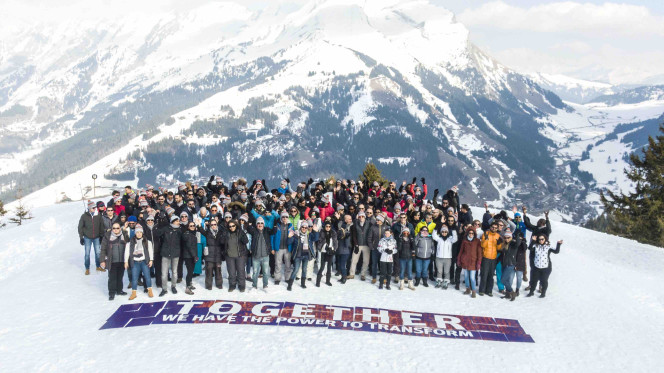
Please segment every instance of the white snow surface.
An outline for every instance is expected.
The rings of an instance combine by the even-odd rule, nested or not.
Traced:
[[[209,367],[218,371],[230,370],[291,371],[296,367],[304,371],[431,371],[443,365],[453,371],[561,371],[584,372],[626,371],[659,371],[664,360],[656,347],[664,345],[664,336],[657,331],[664,314],[664,292],[660,285],[663,280],[664,250],[554,221],[552,240],[564,239],[560,255],[552,255],[553,269],[546,299],[520,297],[514,302],[485,297],[470,298],[459,291],[419,287],[415,290],[379,290],[368,282],[350,280],[344,287],[335,281],[332,287],[285,290],[285,286],[270,285],[267,292],[255,291],[245,293],[203,290],[203,277],[194,278],[197,289],[193,298],[183,294],[184,286],[178,286],[179,294],[150,299],[141,291],[132,303],[123,296],[107,301],[107,273],[83,274],[83,247],[79,245],[76,228],[83,207],[79,201],[33,209],[34,218],[21,226],[0,229],[0,298],[5,300],[0,312],[0,360],[3,372],[93,370],[98,372],[132,370],[151,372]],[[203,300],[286,301],[335,305],[377,307],[391,309],[516,319],[536,343],[512,343],[420,337],[326,329],[248,325],[206,324],[155,325],[121,329],[98,330],[120,305],[139,302],[188,299]]]

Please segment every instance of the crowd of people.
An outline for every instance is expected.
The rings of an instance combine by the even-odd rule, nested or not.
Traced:
[[[163,297],[170,289],[173,294],[184,280],[184,293],[194,295],[194,277],[205,275],[204,285],[207,290],[224,288],[222,265],[225,261],[228,291],[246,291],[248,281],[255,290],[262,280],[262,290],[267,289],[271,278],[277,287],[283,282],[290,291],[296,281],[305,289],[308,282],[332,286],[332,276],[337,277],[339,285],[354,279],[369,280],[380,289],[390,290],[392,284],[412,290],[420,286],[447,289],[450,285],[459,291],[463,281],[466,296],[493,296],[495,275],[497,287],[503,298],[513,301],[519,296],[522,283],[530,278],[526,296],[534,296],[536,289],[545,298],[552,268],[550,255],[559,253],[563,240],[558,241],[554,250],[548,241],[552,231],[547,214],[532,225],[524,205],[520,213],[517,208],[492,214],[486,204],[482,220],[475,220],[467,203],[461,205],[457,186],[453,187],[441,196],[437,188],[429,200],[426,179],[379,184],[352,180],[302,181],[293,189],[288,178],[281,181],[278,188],[269,190],[264,180],[255,180],[250,184],[241,178],[226,185],[220,177],[211,176],[207,185],[180,184],[174,192],[148,185],[141,191],[126,185],[123,191],[114,191],[108,203],[89,201],[78,223],[79,243],[85,247],[85,274],[90,275],[90,253],[93,247],[96,271],[108,272],[109,301],[117,295],[125,295],[123,280],[126,270],[132,300],[136,298],[139,285],[151,298],[153,280]]]

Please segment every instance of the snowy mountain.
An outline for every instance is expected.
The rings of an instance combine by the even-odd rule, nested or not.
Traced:
[[[83,275],[83,248],[79,245],[76,227],[84,206],[79,202],[33,209],[35,218],[18,227],[0,229],[0,297],[3,301],[0,340],[4,373],[43,370],[76,371],[93,369],[100,372],[137,369],[155,371],[190,369],[193,364],[231,371],[241,369],[286,371],[296,366],[308,371],[384,371],[392,369],[433,371],[440,367],[442,355],[423,351],[445,351],[445,367],[452,370],[533,371],[658,371],[663,363],[661,354],[653,353],[652,346],[664,344],[664,335],[652,331],[664,316],[662,289],[664,254],[661,249],[563,223],[552,222],[552,240],[565,240],[559,255],[551,255],[553,267],[546,299],[525,298],[522,284],[521,295],[513,302],[484,296],[473,299],[459,291],[419,287],[415,290],[381,290],[367,282],[351,280],[342,286],[334,278],[332,287],[302,289],[295,285],[292,292],[271,282],[267,292],[229,293],[225,290],[204,290],[202,277],[194,278],[195,296],[187,296],[178,284],[179,293],[149,299],[140,291],[136,300],[128,301],[126,296],[118,296],[112,303],[107,300],[107,273]],[[513,319],[534,339],[534,343],[514,343],[436,338],[306,327],[217,324],[148,325],[117,329],[99,330],[120,305],[176,300],[191,301],[293,302],[303,304],[327,304],[342,307],[363,307]],[[157,346],[169,353],[132,354],[132,349],[149,350]],[[628,281],[615,281],[617,273]]]
[[[643,86],[625,90],[612,94],[608,94],[595,97],[589,102],[596,103],[603,103],[608,106],[612,106],[624,104],[634,104],[649,101],[660,101],[664,100],[664,85],[659,85],[657,86]]]
[[[574,78],[560,74],[531,73],[527,75],[531,78],[540,86],[545,89],[552,91],[563,100],[581,104],[592,101],[596,97],[615,93],[616,88],[610,84],[579,79]]]
[[[375,161],[389,179],[407,179],[422,174],[430,185],[443,188],[458,184],[473,194],[466,197],[472,202],[488,201],[497,206],[526,203],[534,209],[556,207],[565,220],[578,220],[593,212],[588,199],[595,187],[574,170],[590,138],[578,135],[575,125],[595,117],[615,118],[613,110],[567,104],[532,78],[503,66],[469,42],[468,30],[448,11],[424,1],[332,0],[311,2],[298,6],[271,5],[256,11],[235,3],[209,3],[152,13],[139,19],[130,13],[101,22],[66,22],[26,27],[3,38],[0,62],[0,198],[11,199],[19,188],[26,193],[42,189],[30,197],[34,202],[51,203],[65,198],[79,198],[91,184],[90,174],[98,174],[97,184],[106,187],[124,183],[174,185],[180,181],[202,179],[210,175],[264,177],[271,183],[287,175],[294,179],[335,175],[356,178],[367,161]],[[664,110],[659,106],[652,110],[619,112],[635,121],[658,117]],[[608,135],[618,122],[587,133]],[[576,150],[560,155],[565,146]]]

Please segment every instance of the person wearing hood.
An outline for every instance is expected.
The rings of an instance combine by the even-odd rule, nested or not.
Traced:
[[[380,240],[378,244],[378,250],[380,253],[380,270],[381,274],[379,286],[379,289],[383,289],[383,282],[387,290],[390,290],[390,279],[392,272],[392,266],[394,259],[393,259],[397,252],[397,245],[396,240],[392,236],[392,232],[389,228],[384,231],[384,236]]]
[[[316,287],[320,287],[320,284],[324,271],[326,275],[326,280],[325,284],[332,287],[331,278],[331,272],[332,274],[331,266],[338,248],[338,234],[332,227],[332,223],[328,221],[324,224],[324,228],[320,234],[320,239],[316,242],[317,252],[321,253],[321,265],[318,271],[316,281]]]
[[[294,266],[294,269],[288,282],[287,290],[292,290],[292,285],[299,270],[302,268],[302,273],[300,277],[301,281],[301,287],[306,289],[307,271],[307,262],[315,257],[315,244],[319,239],[318,229],[315,226],[310,228],[307,221],[302,221],[300,224],[300,229],[294,237],[294,241],[292,244],[292,249],[291,262]]]
[[[97,207],[95,203],[89,200],[87,206],[87,211],[82,214],[79,220],[78,229],[80,244],[84,246],[84,257],[85,275],[89,275],[90,271],[90,249],[94,246],[96,270],[102,272],[105,270],[100,265],[100,237],[102,237],[105,231],[102,217],[98,214],[96,214]]]
[[[435,251],[435,257],[437,272],[435,288],[440,288],[447,289],[448,285],[450,282],[450,272],[451,266],[453,245],[457,242],[457,231],[452,228],[450,236],[450,229],[444,225],[440,227],[440,235],[434,230],[432,239],[438,244]]]
[[[132,292],[128,300],[135,300],[137,289],[139,276],[142,273],[149,298],[153,298],[152,286],[150,274],[150,269],[153,264],[153,243],[144,236],[143,226],[137,225],[134,231],[134,237],[126,243],[124,251],[124,266],[125,270],[131,269],[131,284]]]
[[[110,232],[106,233],[100,252],[101,268],[108,270],[108,284],[109,300],[113,300],[116,295],[126,295],[127,293],[123,291],[123,286],[122,279],[124,274],[125,266],[124,253],[125,255],[125,247],[129,239],[123,232],[119,222],[114,223]]]
[[[237,220],[231,220],[228,224],[227,229],[222,236],[222,242],[224,245],[224,256],[226,259],[227,268],[229,279],[229,287],[228,291],[233,292],[237,286],[240,292],[244,292],[246,288],[246,276],[245,269],[248,252],[247,248],[248,238],[245,232],[240,228]]]
[[[415,262],[416,268],[415,286],[419,286],[420,281],[422,281],[424,287],[428,287],[428,276],[427,271],[434,249],[434,243],[427,226],[421,226],[419,232],[414,240],[414,244],[416,256]]]
[[[464,293],[466,295],[471,294],[472,299],[476,297],[476,272],[479,271],[482,261],[482,252],[481,241],[476,236],[476,230],[472,227],[467,230],[464,238],[461,243],[459,253],[457,259],[457,266],[463,269],[466,289]]]

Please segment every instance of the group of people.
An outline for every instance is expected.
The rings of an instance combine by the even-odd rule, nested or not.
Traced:
[[[510,217],[506,210],[492,215],[486,204],[482,220],[475,220],[468,205],[460,203],[457,187],[453,187],[441,196],[437,188],[429,200],[425,177],[400,184],[347,180],[302,181],[293,188],[288,178],[281,181],[278,188],[269,190],[265,180],[255,180],[250,184],[241,178],[226,185],[220,177],[211,176],[206,185],[180,184],[174,192],[148,185],[141,191],[126,185],[123,191],[114,191],[108,203],[88,201],[86,211],[81,215],[78,226],[80,242],[85,248],[85,274],[90,275],[90,250],[94,248],[96,271],[108,272],[109,301],[117,295],[125,295],[123,280],[126,271],[133,301],[140,285],[151,298],[153,277],[162,297],[168,293],[168,281],[172,293],[177,293],[177,284],[185,281],[185,294],[193,295],[195,289],[193,278],[205,274],[205,289],[223,288],[222,262],[226,262],[228,292],[247,290],[247,280],[255,290],[262,279],[262,289],[267,289],[271,277],[275,286],[285,283],[289,291],[296,280],[305,289],[308,282],[332,286],[332,276],[338,277],[340,285],[357,277],[389,290],[392,283],[413,290],[419,286],[446,289],[451,285],[460,290],[462,274],[467,296],[493,296],[495,275],[498,289],[504,299],[515,300],[531,269],[527,296],[533,296],[539,285],[540,297],[545,298],[552,267],[550,255],[559,253],[562,240],[553,249],[549,241],[551,228],[547,214],[532,225],[524,205],[520,214],[515,206]]]

